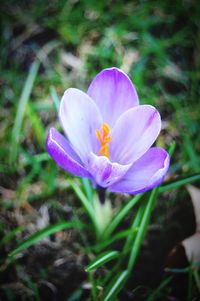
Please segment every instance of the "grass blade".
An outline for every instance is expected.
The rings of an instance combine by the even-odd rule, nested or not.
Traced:
[[[116,275],[113,280],[107,288],[104,295],[102,296],[101,301],[108,301],[117,300],[115,299],[117,295],[123,287],[125,282],[126,282],[128,276],[128,272],[129,271],[125,270]]]
[[[97,268],[114,259],[118,257],[119,257],[119,252],[117,251],[110,251],[105,253],[104,253],[99,256],[86,267],[85,270],[87,272],[89,272]]]
[[[49,226],[43,229],[38,231],[30,236],[28,238],[18,245],[18,247],[11,252],[8,255],[11,260],[18,254],[22,252],[24,250],[35,244],[44,238],[59,231],[66,229],[75,228],[81,228],[84,226],[80,223],[74,222],[61,222],[54,225]]]
[[[38,144],[44,149],[45,143],[45,130],[43,126],[42,122],[38,114],[36,114],[31,103],[29,102],[27,105],[26,115],[30,121],[31,124],[34,131],[34,135],[36,138]]]
[[[129,235],[130,231],[131,230],[125,230],[121,231],[115,235],[106,240],[103,239],[103,240],[99,243],[90,248],[95,252],[97,253],[101,251],[105,248],[107,247],[116,241],[122,239],[124,239]]]
[[[72,181],[69,181],[69,183],[76,194],[81,202],[86,211],[92,222],[95,227],[95,229],[98,233],[98,229],[95,218],[95,213],[93,207],[90,202],[81,190],[77,184]]]
[[[145,204],[141,204],[141,205],[138,210],[133,220],[132,226],[131,226],[129,235],[127,237],[126,243],[125,243],[122,254],[124,255],[128,253],[132,244],[133,244],[134,240],[139,229],[140,224],[143,217],[144,212],[145,208]]]
[[[130,211],[137,203],[141,198],[142,196],[142,194],[139,194],[129,200],[125,206],[117,212],[115,216],[110,224],[105,231],[104,234],[105,237],[109,237],[119,224],[125,217]]]
[[[173,141],[170,146],[168,151],[171,158],[173,155],[176,147],[176,143],[177,142]]]
[[[134,242],[136,236],[139,229],[140,224],[142,219],[145,208],[145,202],[142,202],[142,203],[139,207],[134,217],[132,225],[128,231],[126,238],[126,242],[125,243],[119,259],[112,272],[109,276],[108,274],[107,276],[104,283],[108,282],[106,281],[112,281],[112,279],[110,280],[110,277],[111,279],[113,272],[114,274],[120,269],[121,269],[122,262],[123,262],[130,250]],[[118,236],[120,234],[119,232]]]
[[[93,196],[94,192],[92,187],[91,184],[90,180],[86,178],[82,178],[81,181],[83,185],[83,187],[85,191],[87,197],[90,202],[94,201],[93,200]]]
[[[54,86],[51,86],[50,89],[50,93],[52,98],[57,112],[59,111],[60,101],[60,100],[57,93],[56,88],[55,90]]]
[[[38,61],[36,61],[31,65],[28,76],[25,83],[22,93],[20,97],[15,120],[14,125],[12,132],[11,142],[12,144],[10,155],[10,160],[11,164],[16,162],[18,151],[18,146],[20,138],[20,134],[24,115],[27,103],[30,97],[30,96],[33,86],[35,80],[39,69],[39,65],[40,65]]]
[[[154,189],[153,189],[150,196],[149,200],[147,200],[147,203],[142,220],[133,245],[130,255],[128,265],[128,269],[129,273],[130,273],[134,265],[140,249],[144,237],[146,233],[149,222],[153,208],[154,208],[155,202],[157,198],[158,192],[158,187]]]
[[[160,187],[159,188],[159,192],[164,192],[181,187],[181,186],[189,184],[198,180],[200,180],[200,174],[194,174],[196,175],[192,175],[182,179],[177,179],[177,180],[167,184],[167,183],[164,185]]]
[[[22,226],[20,226],[8,232],[3,238],[0,242],[0,247],[3,245],[5,245],[15,237],[17,233],[19,233],[23,231],[24,229],[24,227]]]
[[[147,301],[152,301],[156,300],[161,297],[161,293],[163,289],[164,290],[165,287],[169,284],[173,277],[171,276],[169,277],[163,281],[161,283],[148,297]]]

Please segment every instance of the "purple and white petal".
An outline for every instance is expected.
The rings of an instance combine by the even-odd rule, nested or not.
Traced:
[[[160,148],[153,147],[148,150],[143,156],[134,163],[122,179],[110,186],[109,189],[110,191],[118,193],[122,192],[123,193],[135,194],[139,193],[144,192],[157,186],[163,181],[169,167],[170,159],[168,153],[164,149]]]
[[[103,156],[98,156],[93,153],[91,153],[89,158],[88,160],[87,169],[90,173],[98,185],[105,188],[111,185],[115,182],[122,178],[130,167],[131,167],[131,164],[127,165],[121,165],[117,163],[111,163],[109,159],[107,157]]]
[[[97,106],[93,100],[85,93],[77,89],[71,88],[66,90],[62,98],[60,106],[59,115],[60,121],[63,128],[72,146],[75,151],[79,156],[84,163],[87,159],[88,155],[91,151],[94,152],[98,152],[99,146],[99,142],[96,136],[95,131],[101,127],[103,121],[101,115]]]
[[[160,131],[161,127],[161,120],[160,115],[156,109],[152,106],[148,105],[142,105],[133,108],[124,113],[118,120],[115,126],[111,132],[112,140],[110,143],[110,156],[112,162],[117,162],[121,164],[129,164],[134,162],[142,156],[152,145],[156,139]]]
[[[109,68],[102,71],[94,78],[89,87],[87,94],[95,101],[99,108],[103,117],[104,122],[105,122],[111,127],[113,126],[120,115],[129,109],[139,104],[138,96],[135,88],[128,76],[121,70],[117,68],[113,67],[114,68]]]
[[[46,143],[46,147],[47,151],[49,154],[55,161],[60,167],[76,176],[85,177],[91,178],[90,177],[90,176],[83,166],[79,158],[72,148],[69,143],[64,136],[59,133],[55,128],[50,128],[50,129],[47,136]]]

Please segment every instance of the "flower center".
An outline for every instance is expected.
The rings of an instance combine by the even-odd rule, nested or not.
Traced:
[[[108,125],[109,124],[103,123],[101,127],[102,131],[101,133],[100,130],[97,129],[95,132],[97,137],[99,140],[101,145],[100,149],[98,153],[98,155],[107,156],[105,157],[110,158],[109,151],[109,144],[108,144],[112,139],[112,137],[110,135],[109,137],[110,129]]]

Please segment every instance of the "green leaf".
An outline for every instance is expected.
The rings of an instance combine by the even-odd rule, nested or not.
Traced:
[[[55,107],[58,113],[59,110],[60,100],[57,93],[55,88],[53,87],[55,86],[51,86],[50,89],[50,93],[54,103]]]
[[[49,226],[43,229],[38,231],[30,236],[25,240],[18,245],[18,247],[8,254],[11,260],[18,254],[24,250],[35,244],[44,238],[59,231],[66,229],[75,228],[83,228],[83,224],[75,222],[61,222],[54,225]]]
[[[94,192],[92,185],[91,187],[91,183],[90,180],[86,178],[82,178],[81,181],[87,197],[90,202],[94,201],[93,200],[93,196]]]
[[[100,300],[103,301],[108,301],[117,300],[115,299],[117,295],[121,290],[123,287],[125,282],[126,282],[128,275],[128,271],[126,270],[117,274],[111,282],[107,288],[105,292]]]
[[[148,227],[150,218],[155,204],[155,202],[157,199],[158,191],[158,187],[156,187],[156,188],[152,190],[149,200],[147,200],[147,204],[144,212],[142,220],[140,224],[139,229],[136,236],[130,255],[128,265],[128,269],[129,273],[131,272],[134,265],[139,252],[141,246]]]
[[[119,257],[119,252],[117,251],[109,251],[105,253],[104,253],[99,256],[93,261],[85,268],[86,272],[89,272],[97,268],[114,259],[118,257]]]
[[[104,233],[104,237],[109,237],[116,228],[125,217],[130,211],[138,202],[141,199],[142,195],[143,194],[139,194],[129,200],[124,207],[117,212],[109,226],[106,229]]]
[[[20,226],[8,232],[3,238],[0,242],[0,246],[1,246],[6,244],[16,236],[16,234],[21,232],[25,229],[24,228],[23,226]]]
[[[83,293],[83,289],[81,288],[79,288],[75,290],[66,301],[79,301],[80,300]]]
[[[139,226],[140,226],[144,211],[146,206],[146,202],[143,200],[138,209],[134,217],[133,218],[132,226],[129,228],[128,232],[129,232],[126,237],[126,241],[125,243],[119,259],[113,270],[105,277],[105,284],[107,281],[112,281],[113,273],[115,274],[121,267],[122,264],[130,252],[130,250],[131,250],[135,240],[135,238],[139,230]]]
[[[36,138],[37,142],[40,146],[40,147],[44,148],[45,144],[45,130],[42,123],[41,119],[37,113],[34,110],[32,103],[27,103],[27,106],[26,115],[28,119],[32,125],[33,131],[34,131],[34,135]]]
[[[170,156],[171,157],[172,157],[176,147],[176,143],[177,142],[173,141],[170,146],[168,151]]]
[[[154,290],[153,291],[148,297],[147,301],[152,301],[156,300],[160,297],[162,297],[161,293],[164,288],[169,284],[173,277],[171,276],[161,282],[161,284]]]
[[[29,71],[28,76],[24,85],[24,87],[18,103],[16,116],[12,133],[11,141],[12,145],[10,155],[10,162],[14,164],[17,158],[19,141],[20,141],[20,134],[24,115],[27,103],[30,97],[30,96],[33,86],[35,80],[38,72],[40,63],[36,60],[31,66],[30,70]]]
[[[129,235],[130,231],[131,230],[123,230],[125,231],[121,231],[115,235],[106,240],[104,239],[99,243],[95,245],[92,247],[90,248],[93,250],[98,253],[98,252],[102,251],[102,250],[110,245],[114,242],[121,239],[124,239]]]
[[[68,180],[69,183],[78,197],[86,211],[92,222],[95,227],[95,230],[98,231],[98,229],[95,218],[95,214],[94,209],[91,203],[88,199],[84,194],[77,184],[70,180]]]
[[[159,188],[159,192],[164,192],[169,191],[173,189],[175,189],[188,184],[194,182],[198,180],[200,180],[200,174],[194,174],[196,175],[192,175],[181,179],[178,179],[172,182],[168,183],[165,184],[160,187]]]
[[[140,224],[143,217],[144,212],[145,208],[145,204],[143,201],[139,208],[135,216],[134,215],[132,226],[131,226],[129,231],[130,231],[128,236],[127,237],[126,242],[123,249],[122,256],[122,257],[129,252],[130,249],[133,244],[137,233],[139,229]]]

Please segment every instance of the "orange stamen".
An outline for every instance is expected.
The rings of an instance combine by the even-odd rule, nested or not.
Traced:
[[[109,126],[105,123],[103,123],[101,128],[102,130],[102,134],[98,129],[94,132],[96,132],[96,135],[99,140],[101,145],[100,149],[98,153],[98,155],[102,155],[108,157],[106,158],[110,158],[109,153],[109,145],[108,143],[113,139],[111,138],[113,137],[109,136],[110,130]]]

